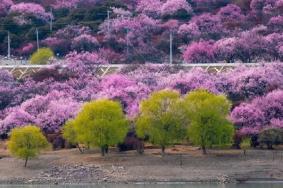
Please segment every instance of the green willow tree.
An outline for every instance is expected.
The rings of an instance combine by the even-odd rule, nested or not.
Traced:
[[[137,124],[136,130],[139,137],[144,138],[148,135],[150,143],[161,146],[162,151],[162,155],[164,155],[166,146],[169,146],[179,141],[183,140],[186,134],[186,128],[188,124],[186,113],[184,113],[184,109],[183,104],[180,98],[180,94],[175,91],[165,90],[152,93],[148,99],[141,102],[141,113],[137,120],[136,124]]]
[[[37,127],[32,125],[28,125],[28,126],[18,128],[14,128],[11,133],[11,135],[8,144],[8,148],[11,154],[21,159],[25,159],[25,163],[24,166],[26,167],[29,159],[33,158],[38,156],[41,150],[48,148],[49,146],[48,142],[44,136],[41,132],[41,130]]]
[[[65,126],[65,136],[69,137],[69,140],[74,143],[81,143],[93,147],[100,147],[102,156],[104,156],[109,146],[113,146],[123,141],[129,129],[129,125],[127,119],[126,119],[121,106],[119,102],[115,102],[110,100],[102,99],[100,100],[92,101],[85,104],[82,110],[77,116],[71,123],[67,124],[67,132]],[[73,126],[73,129],[69,129],[68,126]]]
[[[68,120],[70,121],[67,121],[63,128],[63,137],[67,142],[68,140],[69,144],[74,145],[78,148],[81,153],[85,152],[84,151],[80,146],[77,136],[77,133],[74,126],[74,121],[72,120]]]
[[[216,95],[207,91],[203,90],[199,90],[188,93],[185,97],[185,102],[188,114],[190,121],[190,125],[188,128],[188,135],[189,139],[193,144],[202,146],[201,147],[204,155],[207,153],[206,149],[208,146],[219,145],[223,145],[231,143],[234,134],[234,130],[233,125],[226,119],[230,111],[231,104],[224,95]]]

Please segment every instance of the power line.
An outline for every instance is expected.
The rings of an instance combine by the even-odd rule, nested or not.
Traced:
[[[68,23],[54,23],[52,24],[52,28],[54,28],[54,26],[59,26],[74,25],[78,25],[83,24],[81,25],[97,26],[98,24],[99,23],[92,21],[94,22],[84,22]],[[37,26],[38,29],[39,27],[41,31],[50,31],[50,25],[49,27],[45,27],[49,25],[45,25],[43,26]],[[12,31],[10,30],[1,30],[0,28],[0,33],[1,31],[3,32]],[[31,28],[33,28],[33,29],[37,27],[35,26]]]

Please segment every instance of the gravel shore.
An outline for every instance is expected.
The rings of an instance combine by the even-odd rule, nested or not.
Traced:
[[[27,169],[23,167],[23,161],[13,158],[8,155],[4,155],[2,149],[2,156],[5,156],[0,161],[0,184],[60,184],[99,183],[105,182],[114,183],[155,182],[218,182],[222,183],[241,182],[249,180],[269,180],[274,181],[279,180],[283,180],[283,151],[279,150],[275,151],[261,150],[249,150],[246,157],[240,150],[211,150],[207,156],[203,156],[200,151],[195,148],[187,146],[177,146],[167,150],[167,155],[163,157],[160,156],[159,150],[155,149],[146,150],[145,155],[140,155],[133,151],[120,153],[112,149],[106,158],[101,157],[98,151],[92,151],[81,155],[76,149],[44,152],[39,158],[29,161]]]

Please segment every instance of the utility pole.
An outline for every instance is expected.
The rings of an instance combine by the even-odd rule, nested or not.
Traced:
[[[108,26],[107,24],[108,33],[109,35],[110,31],[110,12],[112,12],[108,10],[107,13],[107,22]]]
[[[51,6],[50,13],[51,13],[50,20],[50,32],[52,32],[53,28],[53,10]]]
[[[37,46],[37,50],[39,50],[39,35],[38,28],[36,28],[36,36]]]
[[[126,43],[127,47],[126,48],[127,58],[128,60],[129,54],[129,41],[128,34],[129,30],[127,27],[126,32]]]
[[[10,33],[8,30],[8,53],[7,58],[10,59],[11,57],[11,44]]]
[[[172,64],[173,64],[173,35],[171,30],[170,32],[170,40],[169,38],[170,42],[170,53],[169,57],[170,55],[169,60],[170,58],[169,63]]]

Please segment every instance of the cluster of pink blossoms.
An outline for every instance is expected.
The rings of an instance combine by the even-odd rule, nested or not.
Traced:
[[[43,7],[39,4],[33,3],[17,3],[19,4],[14,4],[10,9],[10,13],[21,14],[19,15],[27,16],[31,15],[37,18],[38,19],[46,21],[48,21],[54,16],[50,13],[47,13]]]
[[[5,16],[8,12],[11,6],[14,5],[13,1],[11,0],[0,0],[0,16]]]

